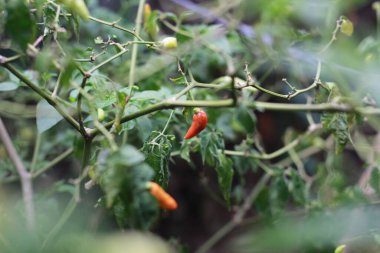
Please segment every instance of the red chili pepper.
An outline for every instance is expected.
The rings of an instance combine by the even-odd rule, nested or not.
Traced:
[[[188,130],[184,138],[187,139],[189,139],[195,136],[201,132],[202,130],[206,128],[207,124],[207,115],[203,110],[199,109],[195,109],[195,114],[194,112],[193,120],[192,124]]]
[[[177,209],[178,206],[177,203],[174,198],[167,193],[161,186],[154,182],[149,182],[148,185],[151,194],[156,198],[159,203],[160,207],[163,209],[169,210],[173,210]]]

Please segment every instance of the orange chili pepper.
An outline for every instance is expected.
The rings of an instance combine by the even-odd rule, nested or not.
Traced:
[[[167,193],[161,186],[154,182],[149,182],[149,185],[148,185],[150,192],[157,200],[158,201],[161,208],[167,210],[173,210],[177,209],[178,206],[177,203],[174,198]]]

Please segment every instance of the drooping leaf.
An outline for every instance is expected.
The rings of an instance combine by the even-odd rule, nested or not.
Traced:
[[[41,133],[49,129],[55,125],[64,118],[58,113],[54,107],[49,104],[46,100],[42,100],[38,102],[36,109],[36,120],[38,132]]]
[[[215,168],[216,172],[217,172],[219,188],[226,202],[228,207],[230,206],[230,200],[232,181],[234,173],[233,167],[233,163],[231,159],[225,156],[221,150],[219,150],[218,155],[218,162],[216,167]]]
[[[221,132],[210,132],[201,136],[200,147],[202,157],[202,161],[208,165],[215,168],[218,178],[219,189],[220,189],[225,200],[228,206],[230,205],[230,195],[231,191],[232,179],[234,174],[233,167],[233,163],[231,159],[226,157],[223,152],[224,148],[224,141]]]
[[[20,86],[17,83],[9,81],[4,81],[6,82],[1,82],[0,85],[0,91],[9,91],[17,89]]]
[[[213,166],[217,163],[219,153],[217,152],[221,149],[224,150],[224,141],[222,137],[222,133],[220,132],[207,132],[209,133],[201,135],[200,147],[202,158],[203,165],[204,163],[208,164],[209,166]]]

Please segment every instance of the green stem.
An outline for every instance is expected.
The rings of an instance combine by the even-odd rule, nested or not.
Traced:
[[[137,58],[138,50],[137,44],[133,44],[132,48],[131,61],[130,69],[129,74],[129,96],[131,96],[132,88],[134,84],[134,79],[136,63]],[[139,0],[139,2],[137,14],[135,22],[135,34],[138,36],[140,32],[141,28],[142,21],[143,11],[145,0]],[[134,42],[136,42],[138,37],[134,37]]]
[[[36,164],[40,148],[42,134],[38,133],[37,135],[35,144],[34,149],[32,160],[32,162],[30,166],[30,171],[34,171],[35,169]]]
[[[161,133],[164,134],[169,124],[174,113],[174,110],[172,110],[168,119],[164,127],[164,128]]]
[[[181,97],[191,90],[191,89],[195,87],[195,84],[191,84],[187,86],[185,87],[187,88],[185,88],[175,95],[175,100],[179,99]]]
[[[45,172],[51,168],[55,165],[63,160],[73,153],[74,148],[69,148],[64,152],[51,161],[46,165],[42,168],[38,170],[34,173],[32,175],[33,178],[35,178],[39,176],[41,174]]]
[[[329,42],[320,50],[319,54],[321,54],[328,50],[329,47],[337,40],[337,36],[336,36],[338,31],[339,31],[340,26],[341,28],[342,17],[340,18],[336,21],[336,26],[333,32],[332,31],[332,36]]]
[[[104,65],[108,63],[122,55],[127,52],[129,51],[125,49],[124,49],[122,50],[118,53],[114,55],[106,60],[95,66],[89,70],[87,71],[87,75],[92,73]]]
[[[224,99],[226,100],[208,101],[202,101],[204,100],[196,101],[198,100],[192,101],[166,101],[160,102],[151,106],[149,106],[139,111],[132,113],[121,118],[120,122],[121,124],[131,120],[145,115],[153,112],[158,111],[165,109],[173,109],[177,107],[212,107],[216,108],[223,107],[229,107],[234,106],[235,101],[232,99]],[[90,137],[97,135],[99,130],[93,129],[88,132]],[[113,121],[107,123],[103,125],[108,129],[113,126]]]
[[[42,251],[47,247],[49,242],[56,237],[56,236],[61,229],[71,216],[75,209],[77,205],[77,202],[76,202],[74,197],[72,197],[65,209],[62,215],[57,222],[50,232],[48,234],[43,242],[41,247],[41,251]]]
[[[113,136],[98,120],[94,120],[94,124],[97,129],[104,135],[108,142],[112,150],[112,151],[116,151],[118,148]]]
[[[83,137],[86,137],[87,135],[86,128],[85,130],[84,124],[82,110],[81,108],[83,95],[82,92],[79,92],[77,102],[77,108],[78,120],[80,128],[80,131]],[[82,82],[80,88],[80,89],[84,90],[87,81],[87,77],[85,76],[82,80]]]
[[[365,115],[380,115],[380,108],[368,107],[354,107],[350,105],[346,104],[325,103],[317,104],[298,104],[282,103],[260,102],[256,102],[253,104],[248,105],[248,107],[261,111],[266,111],[264,110],[273,111],[291,111],[295,112],[299,111],[308,112],[344,112],[351,113],[356,112]]]
[[[52,96],[54,99],[57,96],[59,88],[60,88],[62,75],[63,75],[63,71],[62,70],[59,74],[58,78],[57,79],[55,87],[53,91]]]
[[[143,41],[143,39],[137,34],[133,31],[129,29],[128,29],[116,24],[116,22],[108,22],[91,16],[89,18],[94,21],[105,25],[110,26],[123,31],[128,33],[132,35],[141,41]]]
[[[269,160],[277,157],[282,155],[282,154],[286,153],[291,149],[298,145],[301,139],[302,138],[297,138],[288,144],[272,153],[268,154],[250,154],[246,152],[242,151],[227,150],[223,150],[226,155],[237,156],[241,156],[246,157],[255,158],[263,160]]]
[[[33,90],[43,98],[52,106],[53,106],[64,119],[78,131],[80,132],[80,127],[78,122],[68,113],[62,108],[60,104],[58,104],[56,100],[52,98],[49,94],[32,82],[24,75],[9,63],[7,63],[0,65],[7,69],[13,74],[17,77],[29,87]]]

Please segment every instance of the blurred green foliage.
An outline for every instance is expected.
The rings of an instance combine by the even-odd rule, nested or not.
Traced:
[[[209,173],[219,189],[211,197],[220,199],[232,216],[236,210],[252,207],[254,218],[261,221],[239,237],[233,252],[331,252],[342,244],[347,245],[346,252],[379,252],[379,225],[376,218],[380,189],[378,137],[380,125],[378,117],[364,117],[360,111],[352,113],[332,111],[311,114],[286,112],[274,114],[256,107],[252,109],[256,102],[288,102],[245,86],[249,71],[262,87],[283,94],[290,94],[296,89],[303,89],[316,80],[318,87],[294,98],[289,103],[305,104],[308,96],[313,97],[313,104],[345,105],[351,108],[366,106],[374,109],[379,102],[380,18],[379,4],[361,0],[339,1],[280,0],[264,1],[207,1],[196,6],[205,6],[208,17],[199,18],[203,14],[183,12],[169,1],[160,1],[160,8],[145,17],[136,63],[131,58],[133,35],[139,1],[122,1],[116,13],[94,0],[86,1],[91,16],[104,21],[81,20],[87,13],[79,12],[69,4],[45,0],[0,0],[0,61],[10,59],[23,76],[35,84],[42,92],[51,96],[75,119],[82,113],[84,128],[99,132],[92,140],[92,149],[87,167],[79,169],[85,140],[67,124],[54,103],[42,99],[8,70],[0,67],[0,114],[6,121],[14,145],[33,179],[37,229],[31,234],[25,227],[25,215],[18,181],[19,177],[4,147],[0,144],[0,252],[174,252],[173,246],[146,232],[160,226],[160,218],[172,215],[159,210],[158,202],[150,195],[147,182],[154,180],[170,191],[171,172],[182,159],[198,173]],[[184,142],[183,136],[192,119],[192,108],[154,111],[148,115],[142,111],[163,101],[205,100],[216,101],[230,96],[229,83],[234,82],[239,105],[232,108],[205,108],[209,120],[207,128],[197,137]],[[270,175],[270,181],[259,191],[254,203],[244,204],[256,182],[263,173]],[[179,48],[167,51],[156,43],[168,36],[176,36]],[[270,149],[279,144],[289,148],[272,159],[266,158]],[[175,97],[194,81],[200,85],[185,96]],[[319,131],[301,134],[299,130],[315,124],[322,123]],[[137,117],[120,125],[112,123],[118,119],[141,113]],[[97,122],[97,108],[103,108],[105,116],[104,123]],[[93,70],[85,85],[81,87],[84,72]],[[118,228],[123,230],[135,229],[145,231],[113,234]],[[74,203],[72,220],[67,221],[70,215],[66,203]],[[134,69],[134,83],[130,83],[130,69]],[[321,74],[316,78],[319,60],[321,64]],[[187,201],[178,190],[179,202]],[[294,139],[299,139],[296,146],[288,147]],[[83,180],[87,189],[77,188]],[[125,49],[126,54],[112,58]],[[114,29],[117,24],[125,29]],[[77,105],[82,100],[80,113]],[[61,160],[54,160],[67,153]]]

